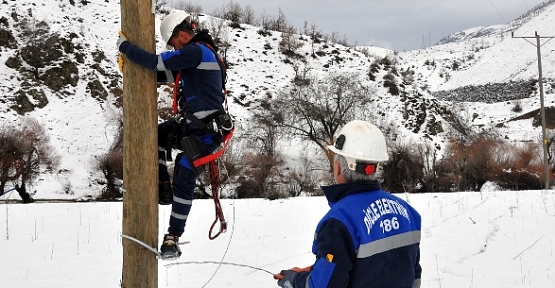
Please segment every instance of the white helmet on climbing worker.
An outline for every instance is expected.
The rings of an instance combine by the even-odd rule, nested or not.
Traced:
[[[178,12],[174,12],[166,16],[161,22],[160,27],[160,31],[162,38],[166,45],[166,47],[169,51],[173,48],[170,43],[170,41],[175,35],[179,30],[175,28],[181,27],[185,27],[192,30],[195,28],[191,26],[191,19],[192,19],[191,15],[185,12],[179,11]]]

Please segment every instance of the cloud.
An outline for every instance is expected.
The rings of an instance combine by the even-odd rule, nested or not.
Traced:
[[[470,28],[498,24],[506,24],[544,1],[540,0],[477,0],[461,1],[427,0],[414,1],[410,0],[383,1],[373,0],[368,1],[350,0],[337,1],[333,0],[326,0],[322,1],[312,0],[301,1],[295,0],[271,0],[265,1],[243,0],[236,0],[232,3],[237,3],[244,7],[248,5],[255,11],[257,18],[263,14],[276,17],[281,9],[289,23],[300,30],[306,21],[309,25],[315,23],[323,34],[331,34],[337,32],[340,39],[346,38],[350,44],[371,45],[394,49],[398,51],[418,49],[428,43],[435,44],[441,39],[453,33]],[[216,9],[229,4],[231,0],[215,0],[199,3],[206,13],[211,13]]]

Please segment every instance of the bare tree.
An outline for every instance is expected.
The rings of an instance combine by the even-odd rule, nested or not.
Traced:
[[[231,1],[227,4],[228,5],[222,6],[222,18],[226,20],[230,20],[233,23],[240,23],[244,15],[243,8],[238,3],[234,3],[233,0],[229,0]]]
[[[242,21],[243,23],[251,25],[255,25],[256,24],[255,22],[256,20],[255,13],[252,7],[248,5],[246,5],[243,10],[243,14]]]
[[[26,183],[30,183],[40,175],[42,167],[46,170],[54,170],[59,164],[59,159],[50,143],[50,139],[45,130],[36,120],[29,118],[23,118],[17,127],[4,127],[0,128],[0,191],[3,191],[5,184],[9,181],[15,181],[21,178],[22,186]]]
[[[52,61],[59,58],[61,55],[61,51],[53,51],[49,48],[54,44],[49,41],[50,28],[46,22],[42,21],[38,21],[31,16],[29,17],[25,17],[17,26],[21,29],[21,38],[26,45],[21,50],[21,57],[32,69],[32,73],[37,80],[39,77],[39,69],[43,68]]]
[[[284,29],[287,25],[287,21],[285,16],[283,12],[280,7],[279,12],[278,18],[274,17],[268,16],[264,14],[261,17],[261,24],[263,29],[266,30],[271,30],[279,32],[283,32]]]
[[[287,21],[282,9],[280,7],[279,9],[278,18],[275,20],[273,30],[280,32],[283,32],[284,30],[287,26]]]
[[[245,160],[242,156],[245,152],[246,148],[244,146],[246,145],[245,140],[239,136],[234,136],[226,150],[226,152],[218,159],[221,161],[223,168],[223,172],[220,177],[221,177],[220,181],[222,186],[231,182],[235,182],[238,177],[242,174],[243,170],[246,165]]]
[[[272,17],[267,15],[264,12],[260,17],[260,24],[263,30],[271,30],[272,26],[271,25],[274,21]]]
[[[312,56],[314,57],[316,56],[315,51],[315,44],[320,43],[321,41],[322,35],[321,31],[319,31],[316,24],[314,22],[310,27],[309,34],[308,34],[311,40],[311,44]]]
[[[282,39],[279,45],[281,51],[285,54],[291,54],[296,52],[298,48],[302,47],[303,43],[299,40],[298,36],[296,33],[296,29],[292,26],[288,26],[283,29],[282,35]]]
[[[371,100],[372,91],[360,80],[354,75],[346,73],[329,74],[325,79],[318,79],[314,77],[309,81],[292,82],[292,86],[280,92],[277,98],[269,102],[267,108],[271,115],[266,116],[292,136],[298,136],[315,144],[324,152],[329,162],[330,172],[333,164],[333,153],[327,149],[327,145],[333,145],[336,132],[346,123],[356,118],[365,119],[368,112],[367,106]]]
[[[271,111],[263,109],[253,117],[253,124],[247,134],[247,139],[249,139],[250,149],[242,154],[246,164],[238,180],[239,185],[236,190],[238,198],[259,197],[265,197],[270,199],[274,199],[283,197],[280,191],[277,187],[283,183],[283,176],[279,168],[284,162],[282,154],[278,150],[279,129],[277,125],[268,114]]]
[[[211,19],[204,24],[208,26],[203,27],[204,29],[208,29],[213,37],[216,44],[221,49],[223,54],[224,55],[220,55],[225,59],[225,54],[228,48],[231,46],[229,42],[229,29],[225,23],[226,21],[219,18],[209,18]]]
[[[23,153],[18,149],[17,144],[17,134],[15,130],[7,130],[4,128],[0,133],[0,192],[4,191],[5,184],[9,181],[13,181],[18,179],[22,173],[23,167]]]
[[[198,20],[198,16],[202,13],[203,9],[199,4],[195,4],[191,2],[178,1],[174,1],[172,4],[173,7],[177,9],[185,11],[191,14],[191,15],[194,20]]]
[[[322,195],[322,192],[319,188],[320,178],[316,170],[312,168],[313,164],[307,155],[300,157],[299,162],[300,166],[298,168],[291,170],[287,176],[288,181],[287,185],[287,189],[289,196],[293,197],[300,196],[302,192],[312,195]]]

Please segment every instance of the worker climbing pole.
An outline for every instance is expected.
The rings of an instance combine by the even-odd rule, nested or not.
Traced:
[[[116,46],[122,56],[119,61],[120,67],[127,67],[132,63],[157,73],[156,77],[146,74],[144,79],[155,79],[160,83],[174,83],[174,117],[158,124],[157,129],[157,149],[151,149],[158,152],[158,200],[152,202],[150,197],[141,199],[143,203],[148,202],[163,205],[171,205],[171,211],[167,233],[163,237],[158,255],[165,259],[181,257],[182,252],[179,246],[179,239],[185,231],[185,226],[192,206],[196,179],[208,165],[211,178],[212,192],[216,209],[216,220],[210,229],[209,238],[214,239],[227,228],[219,200],[220,181],[217,160],[225,150],[233,134],[234,127],[231,117],[228,112],[225,86],[226,82],[226,65],[218,54],[218,48],[211,36],[206,30],[198,30],[198,23],[194,16],[182,11],[176,11],[165,16],[160,23],[160,35],[168,50],[159,54],[154,53],[131,39],[127,34],[137,30],[137,24],[126,32],[126,25],[119,33]],[[122,237],[157,251],[149,241],[145,241],[149,236],[143,235],[143,239],[123,232]],[[182,151],[177,154],[172,175],[168,171],[167,161],[172,161],[172,147]],[[212,231],[218,220],[220,224],[220,231],[213,236]],[[137,94],[124,99],[134,101],[139,98]],[[145,169],[139,165],[128,166],[129,169]],[[128,70],[124,69],[124,92],[127,87],[125,79]],[[135,83],[142,89],[143,83]],[[151,150],[144,146],[140,149]],[[128,146],[133,146],[135,142],[131,142]],[[124,124],[124,131],[128,129]]]

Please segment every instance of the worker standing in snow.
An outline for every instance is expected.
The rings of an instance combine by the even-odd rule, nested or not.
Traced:
[[[421,270],[420,259],[421,218],[418,212],[403,200],[381,189],[376,172],[381,162],[388,160],[385,137],[377,127],[367,122],[356,120],[344,125],[334,145],[327,147],[335,153],[333,172],[336,185],[321,187],[329,203],[330,209],[317,225],[312,251],[316,257],[315,263],[309,267],[284,270],[274,276],[279,286],[288,288],[315,287],[319,288],[358,287],[420,287]]]
[[[223,104],[225,100],[224,90],[225,70],[221,61],[216,54],[218,50],[211,36],[206,31],[196,32],[196,24],[192,20],[190,15],[184,12],[175,12],[168,15],[161,21],[160,33],[169,51],[156,55],[130,43],[121,32],[116,44],[119,51],[132,61],[148,69],[157,71],[158,83],[172,83],[175,79],[174,104],[174,113],[178,116],[158,125],[159,182],[159,204],[172,204],[168,232],[164,237],[161,247],[161,252],[164,258],[178,257],[182,254],[177,242],[183,233],[192,204],[196,179],[201,170],[193,165],[192,161],[199,157],[211,154],[219,147],[222,141],[222,127],[231,123]],[[172,182],[165,162],[171,158],[171,150],[172,146],[183,150],[177,155]],[[120,56],[120,71],[124,60]]]

